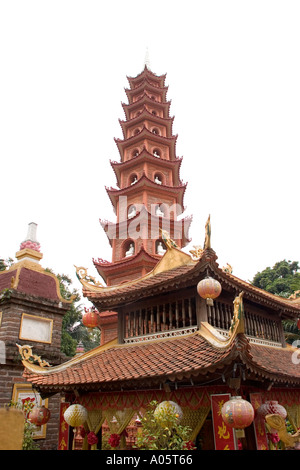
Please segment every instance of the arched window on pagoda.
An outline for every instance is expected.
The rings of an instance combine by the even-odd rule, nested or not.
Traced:
[[[153,150],[153,155],[158,158],[162,157],[161,156],[161,152],[160,149],[156,148]]]
[[[133,150],[131,155],[133,156],[131,157],[135,157],[139,155],[139,148],[138,150],[137,148]]]
[[[136,207],[135,205],[131,205],[128,209],[128,218],[130,219],[136,216],[137,210],[136,212]]]
[[[157,184],[161,185],[165,182],[164,181],[163,177],[161,173],[156,172],[154,176],[154,182]]]
[[[137,183],[138,179],[137,175],[138,174],[134,173],[130,175],[129,180],[129,184],[132,185],[136,183]]]
[[[155,243],[155,253],[158,255],[162,256],[164,255],[166,251],[166,247],[162,239],[157,239]]]
[[[159,217],[164,217],[165,215],[165,211],[164,204],[157,204],[155,207],[155,215]]]
[[[131,239],[127,240],[126,241],[123,245],[123,257],[128,258],[134,255],[135,253],[135,244],[133,240]]]
[[[160,135],[160,132],[158,128],[152,128],[152,131],[151,132],[156,135]]]
[[[134,135],[138,135],[140,133],[141,129],[140,128],[136,128],[134,131]]]

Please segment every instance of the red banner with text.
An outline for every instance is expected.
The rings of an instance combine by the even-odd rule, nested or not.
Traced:
[[[268,444],[264,417],[257,415],[257,409],[263,404],[263,400],[261,394],[262,393],[250,393],[250,401],[255,411],[255,418],[253,423],[254,427],[256,442],[256,446],[257,450],[268,450]]]
[[[217,394],[215,395],[211,395],[211,403],[213,426],[214,438],[215,446],[215,450],[236,450],[236,441],[235,434],[234,430],[227,425],[223,420],[221,412],[222,407],[230,398],[231,394]]]
[[[60,404],[60,409],[59,430],[58,450],[68,450],[69,440],[69,426],[67,422],[66,422],[64,418],[64,414],[66,410],[70,405],[70,403],[66,403],[64,402]]]

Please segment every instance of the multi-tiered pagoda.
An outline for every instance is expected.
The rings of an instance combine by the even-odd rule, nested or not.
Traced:
[[[166,249],[162,234],[166,231],[181,249],[189,243],[188,234],[191,218],[189,217],[178,219],[184,212],[183,202],[186,185],[182,183],[179,172],[182,159],[176,156],[176,144],[177,136],[172,134],[173,117],[169,116],[170,103],[166,97],[168,87],[165,86],[165,75],[157,76],[146,67],[136,78],[128,78],[130,88],[125,90],[129,104],[123,104],[126,119],[120,121],[124,139],[115,139],[120,156],[120,162],[110,161],[117,180],[117,188],[106,188],[109,197],[117,217],[116,223],[101,221],[102,226],[106,232],[112,248],[112,262],[99,259],[94,261],[95,267],[108,286],[139,278],[151,271],[161,258]]]

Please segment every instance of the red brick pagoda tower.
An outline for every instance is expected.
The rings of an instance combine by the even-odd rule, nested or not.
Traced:
[[[125,90],[129,104],[122,104],[127,119],[120,121],[124,139],[115,139],[120,156],[120,162],[110,161],[115,174],[118,188],[106,188],[109,197],[117,217],[116,223],[99,220],[107,235],[112,249],[112,262],[99,259],[94,261],[96,269],[107,285],[115,285],[141,277],[151,271],[161,258],[165,250],[162,234],[162,230],[166,231],[181,249],[189,243],[188,232],[192,217],[177,218],[184,212],[183,201],[186,185],[182,183],[179,173],[182,158],[176,157],[176,144],[177,136],[172,134],[173,117],[169,116],[170,102],[166,100],[167,88],[165,84],[165,75],[157,76],[145,65],[144,70],[134,78],[128,77],[130,88]]]

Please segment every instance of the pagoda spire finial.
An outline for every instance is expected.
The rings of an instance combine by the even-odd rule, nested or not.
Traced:
[[[145,56],[144,65],[150,70],[151,70],[150,66],[149,51],[148,47],[146,47],[146,51]]]
[[[16,257],[18,260],[25,259],[29,259],[32,261],[39,262],[43,255],[40,252],[40,244],[37,240],[36,234],[37,228],[37,224],[33,222],[28,224],[27,238],[20,244],[20,250],[16,253]]]

